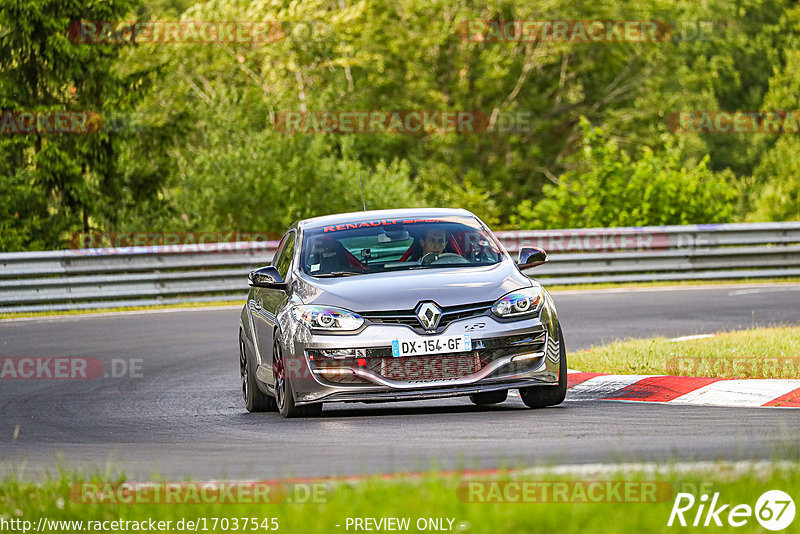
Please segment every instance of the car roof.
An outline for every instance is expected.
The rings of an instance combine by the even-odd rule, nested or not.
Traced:
[[[408,208],[404,209],[398,209],[376,210],[353,212],[329,215],[302,220],[296,223],[298,226],[311,228],[316,227],[368,220],[383,219],[412,218],[433,218],[453,216],[469,216],[476,217],[472,213],[464,209],[438,208]]]

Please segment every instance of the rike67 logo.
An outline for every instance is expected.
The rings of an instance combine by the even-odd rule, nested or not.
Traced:
[[[782,531],[791,525],[795,517],[796,511],[795,504],[791,496],[781,490],[769,490],[762,494],[757,500],[753,508],[748,504],[735,504],[725,503],[721,501],[719,492],[715,492],[709,502],[709,494],[702,494],[698,500],[692,493],[678,493],[668,520],[667,526],[720,526],[741,527],[747,525],[755,517],[756,521],[765,529],[772,531]]]

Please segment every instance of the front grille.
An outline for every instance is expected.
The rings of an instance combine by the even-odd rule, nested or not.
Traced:
[[[323,378],[329,382],[346,385],[352,385],[367,384],[371,382],[361,377],[354,375],[322,375]]]
[[[476,354],[468,353],[463,355],[435,355],[416,357],[392,358],[380,358],[372,359],[369,364],[370,370],[382,377],[389,380],[412,383],[445,380],[452,380],[471,375],[479,371],[485,365]]]
[[[509,356],[531,352],[545,352],[546,333],[542,329],[528,334],[499,338],[473,340],[473,350],[469,352],[411,357],[393,357],[391,347],[360,349],[350,349],[338,351],[334,349],[308,349],[307,353],[313,369],[322,370],[329,368],[344,368],[368,370],[384,379],[406,383],[422,383],[436,381],[454,380],[475,374],[494,361]],[[374,384],[370,380],[350,374],[317,374],[323,379],[331,383],[345,385],[365,385]],[[509,363],[496,372],[500,375],[522,372],[528,369],[535,363],[531,361]],[[337,354],[346,352],[349,356],[343,357]]]
[[[408,326],[420,333],[439,333],[445,330],[449,324],[455,321],[468,318],[481,316],[487,313],[491,308],[493,301],[488,302],[476,303],[465,305],[442,307],[442,315],[436,330],[432,331],[425,330],[419,321],[414,310],[358,312],[359,314],[373,324],[382,324],[403,325]]]

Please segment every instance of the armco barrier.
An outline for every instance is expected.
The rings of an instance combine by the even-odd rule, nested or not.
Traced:
[[[247,289],[246,275],[249,270],[269,263],[278,243],[270,241],[114,249],[94,249],[0,254],[0,312],[17,312],[114,307],[179,302],[242,301]],[[495,232],[506,249],[515,256],[523,246],[538,246],[548,251],[548,263],[527,272],[546,285],[587,283],[783,277],[800,276],[800,222],[736,224]]]
[[[232,301],[242,300],[247,287],[247,274],[252,268],[270,263],[278,243],[273,241],[131,247],[108,249],[76,249],[60,251],[0,253],[0,312],[17,312],[118,307],[123,306],[160,304],[177,302]]]

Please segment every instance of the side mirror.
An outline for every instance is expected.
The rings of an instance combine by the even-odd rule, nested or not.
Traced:
[[[250,286],[255,287],[286,290],[287,286],[277,269],[273,266],[268,266],[250,272],[248,278]]]
[[[518,266],[521,268],[532,268],[544,264],[547,260],[547,254],[543,249],[532,247],[523,247],[520,249]]]

